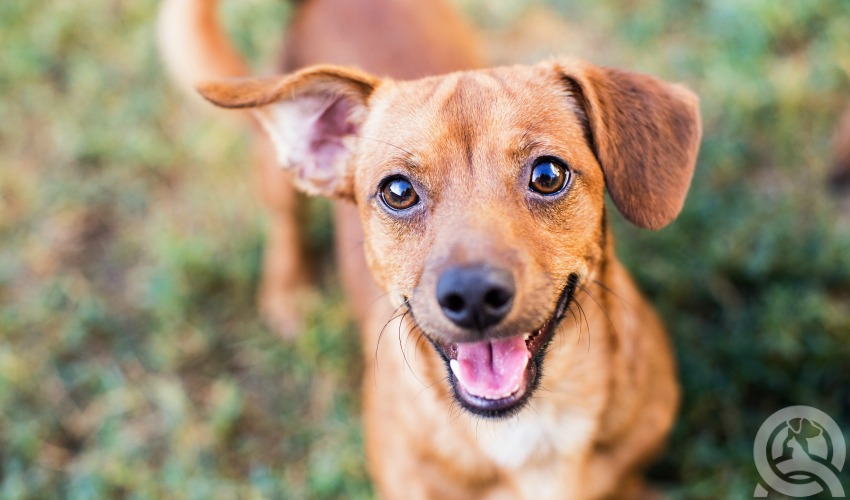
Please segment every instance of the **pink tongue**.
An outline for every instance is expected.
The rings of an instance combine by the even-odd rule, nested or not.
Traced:
[[[523,379],[526,367],[531,355],[526,346],[523,336],[519,335],[511,338],[471,343],[457,343],[457,359],[449,361],[451,368],[458,381],[465,390],[471,394],[485,399],[500,399],[511,395],[518,389]]]

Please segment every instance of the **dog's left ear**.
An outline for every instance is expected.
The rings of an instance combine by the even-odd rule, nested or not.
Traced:
[[[645,75],[595,66],[579,61],[555,62],[556,74],[578,102],[590,144],[605,175],[607,189],[615,205],[628,220],[643,228],[659,229],[670,223],[680,212],[693,175],[701,136],[701,123],[697,96],[681,85],[669,84]]]
[[[333,66],[313,66],[288,75],[266,79],[228,79],[202,83],[196,87],[201,95],[214,104],[227,108],[249,108],[272,140],[281,166],[294,171],[296,185],[305,192],[330,197],[352,199],[352,174],[349,164],[354,141],[368,110],[368,98],[381,81],[356,69]]]

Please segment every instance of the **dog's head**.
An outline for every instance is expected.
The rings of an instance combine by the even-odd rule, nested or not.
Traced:
[[[298,184],[307,192],[350,200],[358,205],[364,229],[366,258],[376,281],[409,307],[415,322],[445,360],[458,402],[475,414],[503,417],[521,408],[538,383],[546,349],[578,286],[595,275],[606,255],[605,187],[622,215],[640,227],[656,229],[667,225],[680,211],[692,176],[701,132],[697,100],[687,89],[645,76],[571,61],[458,73],[406,82],[382,80],[355,70],[336,67],[313,67],[277,79],[222,81],[201,85],[201,94],[223,107],[252,108],[276,145],[282,165],[295,171]]]

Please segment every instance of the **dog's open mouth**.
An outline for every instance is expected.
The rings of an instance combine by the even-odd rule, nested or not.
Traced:
[[[457,399],[468,410],[476,414],[489,417],[502,417],[519,410],[538,385],[544,349],[551,339],[555,329],[555,321],[550,319],[540,328],[532,333],[520,334],[509,338],[488,340],[472,343],[458,343],[449,345],[445,353],[448,357],[452,384]]]
[[[467,343],[448,343],[431,340],[448,365],[450,381],[457,400],[467,410],[477,415],[492,418],[506,417],[515,414],[523,407],[539,384],[546,347],[552,339],[557,326],[563,318],[570,304],[577,281],[577,275],[571,275],[551,316],[537,330],[508,337]]]

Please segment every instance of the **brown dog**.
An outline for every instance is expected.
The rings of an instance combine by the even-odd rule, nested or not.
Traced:
[[[478,57],[462,24],[439,2],[315,0],[303,6],[289,37],[288,63],[349,63],[392,79],[341,66],[313,66],[282,77],[211,81],[198,87],[205,98],[224,108],[250,108],[272,140],[280,164],[291,172],[299,189],[338,200],[336,216],[343,278],[361,322],[366,363],[364,414],[369,467],[379,492],[387,498],[627,498],[642,494],[641,470],[664,442],[679,403],[673,362],[663,327],[615,256],[603,198],[606,187],[620,213],[639,226],[656,229],[668,224],[680,212],[693,172],[701,131],[696,97],[686,89],[642,75],[598,67],[579,61],[550,61],[534,66],[468,71],[405,81],[401,80],[478,65]],[[216,51],[233,58],[214,26],[209,2],[185,2],[172,8],[165,25],[179,26],[203,51],[194,60],[215,60]],[[382,332],[398,332],[398,341],[381,338]]]

